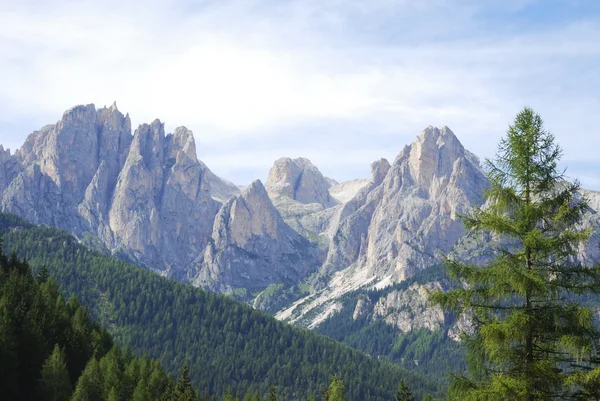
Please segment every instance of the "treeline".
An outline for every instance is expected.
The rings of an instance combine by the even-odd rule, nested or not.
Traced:
[[[370,357],[323,336],[287,325],[230,298],[163,278],[151,272],[83,247],[69,234],[55,229],[32,226],[12,216],[0,214],[0,233],[4,233],[5,249],[16,252],[20,258],[26,258],[35,270],[45,265],[67,295],[73,293],[90,308],[90,315],[106,327],[118,345],[130,347],[134,355],[146,355],[160,361],[166,372],[175,374],[187,361],[191,383],[201,392],[220,396],[229,394],[245,399],[247,394],[268,396],[271,386],[282,400],[305,400],[312,395],[321,398],[335,373],[346,385],[345,391],[349,400],[393,400],[398,382],[403,380],[418,400],[428,394],[440,396],[443,390],[439,382]]]
[[[153,361],[146,357],[136,358],[128,351],[123,352],[120,347],[114,344],[108,332],[91,319],[87,308],[80,305],[74,296],[67,301],[63,298],[56,283],[43,268],[35,279],[28,263],[17,259],[16,254],[9,258],[2,252],[0,246],[0,387],[1,399],[7,401],[69,401],[104,400],[108,401],[133,400],[162,401],[195,400],[196,394],[185,374],[177,382],[163,370],[159,362]]]

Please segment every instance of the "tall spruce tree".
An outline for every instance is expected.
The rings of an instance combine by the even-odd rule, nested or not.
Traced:
[[[432,294],[432,302],[472,316],[472,332],[463,336],[468,351],[469,375],[455,375],[450,393],[460,400],[519,400],[586,399],[585,389],[576,382],[590,365],[595,352],[598,333],[594,325],[593,312],[576,301],[581,295],[600,292],[600,270],[598,266],[585,266],[576,261],[577,248],[589,238],[590,230],[581,227],[582,216],[588,209],[587,201],[581,194],[578,182],[569,182],[557,165],[562,153],[553,136],[544,129],[542,119],[531,108],[525,108],[517,115],[513,125],[509,127],[507,137],[501,140],[495,160],[486,162],[492,187],[486,193],[486,204],[463,217],[466,228],[476,233],[492,233],[499,242],[494,259],[483,265],[471,265],[448,259],[446,263],[450,276],[461,281],[462,287],[450,292]]]
[[[53,401],[62,401],[67,400],[71,397],[72,391],[69,375],[66,365],[64,350],[61,350],[58,344],[56,344],[52,353],[44,363],[42,367],[40,383],[40,392],[44,400]]]
[[[183,401],[191,401],[196,400],[197,396],[193,387],[191,383],[189,367],[187,360],[182,367],[180,371],[180,377],[176,384],[174,393],[175,399]]]
[[[344,381],[336,376],[335,374],[331,380],[330,384],[326,390],[325,395],[325,401],[347,401]]]
[[[414,398],[405,383],[403,379],[399,384],[397,394],[396,392],[395,400],[398,401],[414,401]]]

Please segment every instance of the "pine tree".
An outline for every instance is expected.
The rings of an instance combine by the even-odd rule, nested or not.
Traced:
[[[268,399],[268,401],[277,401],[277,394],[274,386],[271,386],[269,390]]]
[[[405,383],[403,379],[399,384],[398,390],[395,397],[397,401],[414,401],[414,398]]]
[[[44,400],[53,401],[61,401],[68,400],[72,393],[69,375],[66,365],[64,351],[56,344],[52,353],[44,363],[41,371],[40,388],[40,392]]]
[[[330,384],[326,391],[325,396],[326,401],[347,401],[344,382],[335,375],[334,375],[331,380]]]
[[[41,266],[41,267],[36,278],[38,282],[42,284],[48,281],[48,280],[50,276],[47,266],[45,264]]]
[[[88,363],[78,381],[72,396],[71,401],[103,401],[103,389],[101,373],[98,361],[93,357]]]
[[[573,378],[589,365],[587,361],[593,354],[598,333],[594,326],[592,311],[575,301],[576,297],[600,290],[600,268],[581,265],[575,259],[577,248],[589,238],[590,230],[579,227],[583,215],[588,209],[587,200],[580,195],[578,182],[568,182],[557,166],[562,153],[553,136],[544,129],[542,119],[528,107],[518,114],[505,139],[501,140],[495,160],[486,162],[492,187],[485,193],[487,203],[464,217],[465,227],[475,233],[492,233],[499,244],[495,258],[482,266],[465,264],[449,258],[446,263],[450,275],[465,285],[448,293],[432,293],[433,302],[472,316],[472,333],[463,335],[468,352],[469,375],[456,375],[451,386],[451,394],[462,400],[541,400],[562,399],[581,395],[581,388],[572,384]]]
[[[196,400],[197,397],[192,385],[191,380],[189,376],[189,367],[187,361],[183,366],[180,371],[180,377],[176,384],[174,392],[174,399],[182,401],[191,401]]]

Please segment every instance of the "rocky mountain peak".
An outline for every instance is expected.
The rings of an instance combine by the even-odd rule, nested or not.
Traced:
[[[10,149],[6,149],[6,151],[3,146],[0,143],[0,162],[6,161],[7,160],[11,158],[11,154]]]
[[[150,124],[141,124],[135,131],[127,163],[131,164],[135,163],[138,158],[142,159],[147,169],[151,170],[155,168],[162,168],[161,164],[164,159],[165,143],[165,136],[164,125],[157,118]]]
[[[454,168],[454,162],[459,158],[464,156],[465,151],[462,145],[451,130],[447,127],[437,128],[430,126],[424,130],[411,145],[408,157],[408,162],[412,178],[420,185],[428,186],[434,176],[449,176],[452,172]]]
[[[269,173],[266,185],[267,192],[273,198],[281,196],[286,196],[301,203],[309,204],[312,203],[319,203],[325,207],[329,207],[336,204],[335,200],[330,196],[329,191],[331,184],[312,163],[308,159],[304,158],[290,159],[292,158],[281,158],[275,162]]]
[[[261,180],[255,180],[237,196],[230,199],[219,212],[215,222],[215,226],[213,230],[213,238],[216,243],[224,246],[226,242],[232,242],[243,249],[253,237],[262,237],[267,236],[277,240],[281,227],[284,223],[279,213],[273,205]]]
[[[306,275],[318,264],[317,257],[308,241],[297,233],[286,224],[270,199],[264,186],[260,180],[255,180],[240,194],[229,199],[218,212],[214,223],[212,241],[206,248],[194,282],[198,285],[215,290],[226,292],[241,288],[253,290],[261,290],[274,283],[291,283]]]
[[[131,123],[128,113],[125,117],[118,109],[115,102],[109,107],[104,107],[97,110],[96,117],[98,129],[101,131],[101,135],[106,135],[110,132],[126,132],[131,136]]]
[[[183,126],[176,128],[173,134],[169,136],[172,143],[171,157],[177,157],[177,153],[181,151],[192,161],[197,161],[196,147],[194,137],[192,131]]]
[[[390,163],[384,158],[376,161],[371,164],[371,169],[372,181],[375,185],[379,185],[383,180],[391,167]]]

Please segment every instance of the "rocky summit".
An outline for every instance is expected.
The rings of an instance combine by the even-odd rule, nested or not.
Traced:
[[[427,127],[411,144],[404,147],[392,163],[382,158],[371,165],[371,177],[340,183],[324,176],[307,158],[282,158],[274,162],[264,186],[258,179],[242,191],[235,185],[218,177],[198,159],[193,133],[183,126],[167,134],[160,120],[140,125],[132,135],[131,120],[114,105],[97,109],[94,105],[78,106],[66,111],[60,121],[32,133],[14,154],[0,146],[0,206],[3,211],[14,213],[32,222],[58,227],[75,235],[83,243],[133,261],[159,273],[218,292],[230,293],[247,301],[260,298],[254,305],[277,305],[276,317],[314,328],[340,308],[340,300],[347,292],[368,288],[381,288],[406,280],[438,262],[447,254],[484,258],[484,249],[472,250],[472,234],[464,231],[459,215],[483,203],[483,193],[489,184],[477,157],[464,148],[450,128]],[[367,315],[405,331],[415,328],[437,329],[446,318],[440,310],[428,308],[423,291],[441,286],[439,282],[418,283],[403,291],[391,292],[375,304],[362,297],[355,306],[354,319]],[[593,209],[586,216],[585,224],[599,226],[600,193],[583,190]],[[579,258],[590,261],[600,260],[600,239],[596,233],[588,245],[579,249]]]
[[[188,266],[205,247],[211,237],[213,223],[223,198],[239,193],[238,187],[217,177],[197,159],[194,138],[191,132],[184,127],[177,128],[173,134],[165,134],[163,124],[158,120],[139,126],[132,136],[129,115],[124,116],[114,104],[97,110],[94,105],[78,106],[66,111],[61,120],[29,135],[23,146],[10,158],[3,152],[0,185],[1,206],[3,211],[14,213],[34,223],[51,225],[68,231],[84,242],[130,259],[156,271],[182,278]]]

